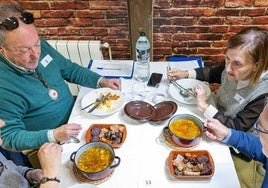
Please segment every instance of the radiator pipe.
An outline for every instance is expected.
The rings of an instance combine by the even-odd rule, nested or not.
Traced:
[[[112,56],[111,47],[110,47],[108,42],[106,42],[102,44],[101,47],[104,48],[108,48],[109,58],[111,60],[112,60]]]

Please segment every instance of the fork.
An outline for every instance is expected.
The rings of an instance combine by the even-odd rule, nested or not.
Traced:
[[[194,97],[196,97],[195,93],[191,90],[185,88],[180,85],[173,79],[172,78],[171,82],[176,88],[180,90],[179,92],[183,97],[188,98],[190,97],[190,95]]]
[[[98,98],[93,102],[86,106],[81,109],[82,110],[84,110],[88,108],[94,104],[98,103],[102,100],[104,96],[102,96]]]
[[[109,92],[108,94],[104,95],[101,97],[100,96],[100,100],[86,113],[91,113],[92,112],[100,105],[105,102],[105,101],[108,97],[110,94]]]

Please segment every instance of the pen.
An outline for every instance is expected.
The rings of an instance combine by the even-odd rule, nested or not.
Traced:
[[[122,70],[119,68],[109,68],[97,67],[98,70]]]

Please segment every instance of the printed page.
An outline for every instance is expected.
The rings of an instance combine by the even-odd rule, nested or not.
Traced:
[[[90,62],[88,68],[93,71],[105,77],[110,78],[119,78],[121,77],[130,79],[133,75],[134,61],[132,60],[94,60]]]

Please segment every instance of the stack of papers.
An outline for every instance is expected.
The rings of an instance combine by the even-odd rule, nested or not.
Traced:
[[[168,63],[171,69],[182,69],[186,70],[193,69],[197,68],[202,67],[204,66],[201,58],[199,57],[172,57],[170,58]]]
[[[89,63],[88,68],[93,71],[107,78],[118,78],[122,77],[127,79],[131,79],[133,75],[134,69],[134,61],[132,60],[91,60]]]

